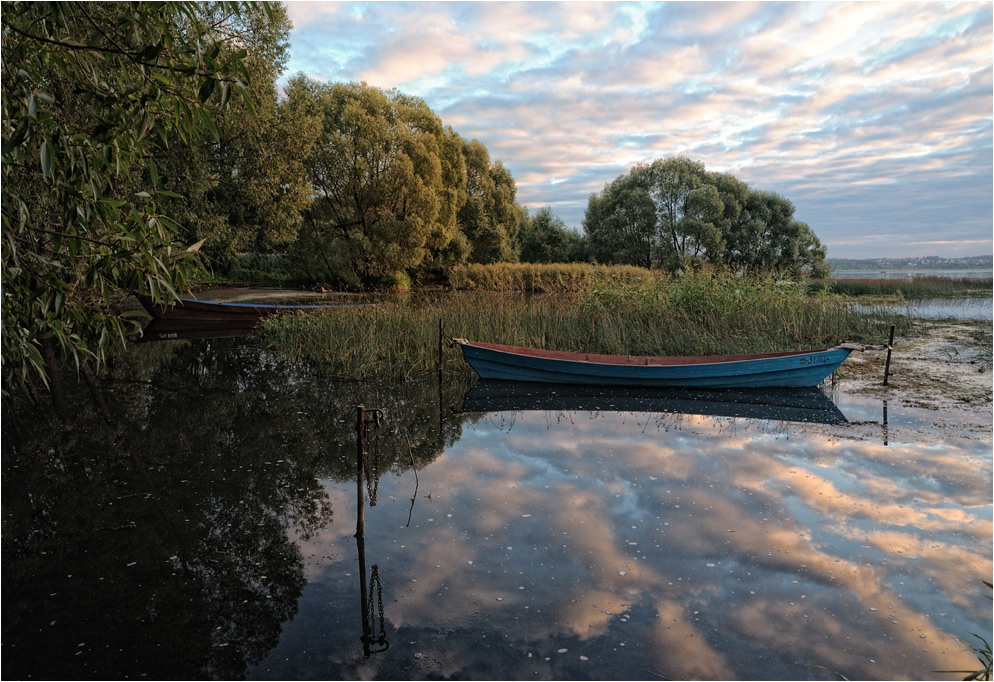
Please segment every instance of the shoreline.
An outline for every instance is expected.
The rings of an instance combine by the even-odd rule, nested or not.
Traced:
[[[918,320],[914,336],[895,339],[890,368],[891,372],[887,386],[882,385],[886,353],[853,353],[841,370],[842,388],[850,394],[897,402],[905,407],[926,410],[936,413],[936,419],[944,423],[954,415],[987,431],[988,439],[991,432],[994,379],[992,375],[992,329],[990,321]]]

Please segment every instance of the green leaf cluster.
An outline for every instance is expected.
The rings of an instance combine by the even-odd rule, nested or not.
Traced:
[[[302,270],[301,279],[357,288],[383,281],[404,282],[409,274],[444,273],[454,265],[469,261],[487,263],[518,260],[518,225],[526,218],[526,211],[515,202],[516,190],[513,178],[500,162],[492,162],[485,147],[476,140],[468,142],[441,121],[423,100],[392,90],[385,91],[362,83],[321,84],[300,75],[291,80],[286,90],[286,110],[299,120],[318,121],[318,137],[304,163],[313,192],[290,253]]]
[[[248,5],[237,17],[218,17],[219,8],[208,5],[202,7],[208,22],[223,26],[226,38],[247,48],[245,63],[250,79],[247,99],[235,98],[226,104],[223,92],[215,91],[210,100],[219,106],[209,109],[214,128],[199,130],[190,144],[174,144],[156,151],[156,160],[181,198],[172,200],[164,207],[180,226],[182,240],[193,242],[205,240],[203,251],[214,273],[230,273],[240,253],[265,253],[284,248],[296,239],[302,211],[310,202],[310,188],[304,163],[319,133],[320,120],[289,106],[279,95],[277,81],[284,69],[288,54],[291,24],[284,6],[278,4],[271,6]]]
[[[492,163],[488,152],[484,145],[476,140],[468,142],[463,141],[463,153],[466,169],[466,200],[458,214],[459,226],[471,245],[468,261],[474,263],[516,262],[518,258],[519,227],[527,220],[527,212],[516,201],[516,186],[510,173],[501,162]]]
[[[710,172],[699,162],[677,157],[640,165],[606,185],[602,193],[590,196],[584,222],[591,257],[602,262],[625,263],[674,271],[708,264],[795,276],[806,270],[817,276],[826,275],[825,249],[808,225],[794,219],[794,206],[789,200],[775,193],[754,190],[730,174]]]
[[[177,143],[188,144],[202,131],[217,132],[211,112],[218,98],[226,103],[234,95],[244,97],[249,75],[244,47],[224,33],[226,22],[240,18],[245,7],[232,3],[51,3],[17,2],[2,5],[2,196],[3,372],[4,390],[36,379],[47,383],[52,366],[66,362],[103,361],[108,350],[121,343],[135,322],[113,306],[116,292],[138,290],[160,299],[175,297],[198,267],[195,254],[177,239],[177,223],[166,215],[162,206],[179,195],[168,187],[155,151]]]
[[[520,231],[521,261],[531,263],[563,263],[580,262],[586,260],[587,252],[585,240],[578,232],[567,228],[564,222],[548,207],[542,207],[524,223]]]

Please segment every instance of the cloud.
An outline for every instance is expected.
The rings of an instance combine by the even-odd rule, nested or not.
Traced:
[[[325,80],[361,80],[421,97],[466,139],[478,139],[515,175],[519,201],[531,207],[553,206],[568,225],[580,226],[588,197],[636,163],[682,154],[700,160],[710,169],[731,172],[760,189],[780,192],[796,203],[799,219],[808,222],[834,255],[886,255],[895,235],[910,239],[934,229],[933,206],[949,207],[942,217],[952,241],[934,252],[952,254],[962,247],[980,253],[991,251],[992,139],[992,11],[987,3],[878,3],[453,3],[290,3],[295,26],[289,72],[301,71]],[[853,225],[886,239],[864,239],[881,247],[871,254],[853,245]],[[901,188],[899,193],[862,191],[864,187]]]

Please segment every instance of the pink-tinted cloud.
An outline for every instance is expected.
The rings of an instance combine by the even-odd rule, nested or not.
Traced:
[[[904,241],[924,243],[940,218],[951,237],[936,253],[991,252],[992,211],[992,11],[988,3],[882,3],[499,3],[290,3],[295,28],[290,69],[328,80],[361,80],[420,96],[465,138],[481,140],[517,179],[519,200],[531,207],[558,206],[567,225],[580,226],[588,196],[637,163],[680,154],[700,160],[710,169],[733,172],[756,188],[784,193],[835,255],[880,255]],[[882,244],[873,254],[854,244]],[[866,187],[898,190],[868,192]]]

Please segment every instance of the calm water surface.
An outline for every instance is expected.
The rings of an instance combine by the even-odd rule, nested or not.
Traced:
[[[988,298],[958,298],[910,300],[905,302],[889,304],[879,304],[871,306],[856,306],[861,309],[880,312],[886,315],[901,315],[923,319],[994,320],[994,299]]]
[[[941,299],[934,299],[908,302],[907,307],[910,314],[920,318],[929,319],[939,319],[954,318],[964,320],[994,320],[994,299],[989,298]]]
[[[902,278],[911,279],[915,277],[941,277],[957,279],[965,278],[970,279],[990,278],[993,273],[989,270],[939,270],[911,269],[900,269],[896,270],[867,271],[863,270],[840,270],[832,272],[832,277],[838,279],[889,279]]]
[[[723,416],[713,400],[670,413],[671,401],[618,411],[576,401],[516,410],[513,396],[496,411],[460,412],[467,386],[457,381],[402,385],[344,384],[322,379],[235,340],[148,345],[130,365],[120,367],[108,398],[109,424],[85,393],[76,402],[71,431],[5,411],[3,447],[3,674],[4,678],[521,679],[961,679],[934,671],[976,669],[971,633],[991,634],[991,611],[982,582],[991,577],[991,420],[937,414],[827,388],[809,419],[840,409],[852,423],[803,423],[795,412],[753,410],[751,418]],[[357,492],[356,405],[384,409],[384,419],[367,427],[366,475]],[[357,500],[365,517],[357,539]]]

